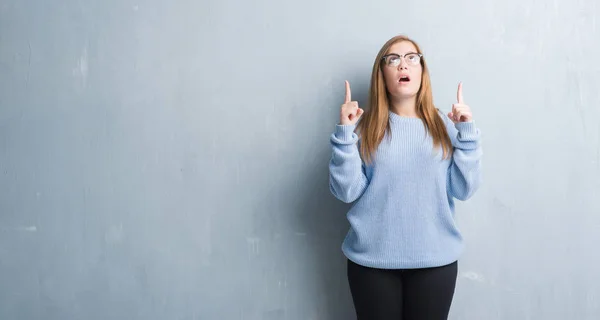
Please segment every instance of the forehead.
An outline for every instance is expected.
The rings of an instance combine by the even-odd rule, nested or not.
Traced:
[[[388,53],[404,54],[410,52],[418,52],[417,49],[412,42],[408,41],[402,41],[394,44],[389,48],[387,53],[390,54]]]

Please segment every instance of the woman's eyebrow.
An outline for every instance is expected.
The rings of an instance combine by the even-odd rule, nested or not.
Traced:
[[[402,55],[412,54],[416,54],[418,52],[410,51],[408,52],[407,52],[403,54],[398,53],[394,52],[390,52],[385,55],[394,54],[401,56]]]

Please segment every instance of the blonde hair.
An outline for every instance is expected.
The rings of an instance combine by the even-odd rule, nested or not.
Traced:
[[[358,124],[357,129],[361,136],[360,149],[361,156],[366,163],[370,163],[373,159],[373,155],[384,137],[386,132],[390,134],[389,115],[389,110],[390,102],[383,75],[382,68],[382,58],[388,51],[391,46],[398,42],[407,41],[411,42],[416,48],[418,53],[423,53],[417,43],[406,36],[400,35],[388,40],[382,47],[376,57],[373,67],[370,86],[368,106]],[[416,111],[419,118],[423,121],[426,128],[433,141],[434,148],[442,147],[443,151],[443,157],[448,158],[452,152],[452,145],[444,121],[438,113],[438,109],[434,106],[430,78],[426,63],[423,57],[421,58],[422,74],[420,88],[417,94]]]

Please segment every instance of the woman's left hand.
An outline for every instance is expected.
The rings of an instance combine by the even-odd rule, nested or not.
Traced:
[[[458,84],[457,98],[458,102],[452,105],[452,111],[448,113],[448,117],[455,123],[460,122],[472,122],[472,113],[470,107],[464,103],[462,92],[462,82]]]

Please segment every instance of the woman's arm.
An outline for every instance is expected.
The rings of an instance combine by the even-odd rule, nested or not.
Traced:
[[[337,124],[335,130],[330,139],[332,146],[332,156],[329,165],[329,182],[330,190],[336,198],[346,203],[352,202],[359,198],[363,193],[368,185],[368,182],[364,170],[362,159],[360,158],[358,146],[359,144],[357,135],[354,131],[356,125],[343,125]]]
[[[450,195],[459,200],[463,201],[469,199],[478,189],[481,183],[481,162],[482,154],[480,130],[475,126],[474,122],[461,122],[453,123],[447,116],[442,115],[446,124],[454,149],[450,166],[448,170],[448,190]]]

